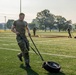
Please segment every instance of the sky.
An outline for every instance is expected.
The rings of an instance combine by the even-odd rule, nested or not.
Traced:
[[[25,19],[28,23],[32,22],[32,20],[36,17],[37,13],[38,12],[43,11],[41,10],[47,9],[51,11],[49,12],[55,15],[60,15],[64,17],[68,20],[72,20],[73,23],[76,23],[76,0],[22,0],[22,12],[25,13],[26,16]],[[6,20],[10,19],[14,19],[14,20],[18,19],[18,15],[20,11],[20,0],[0,0],[0,23],[3,22],[5,22],[5,20],[4,16],[6,16]]]

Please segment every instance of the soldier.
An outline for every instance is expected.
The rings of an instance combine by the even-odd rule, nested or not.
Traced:
[[[34,37],[36,34],[36,26],[35,28],[34,26],[33,31]]]
[[[71,33],[71,31],[69,27],[68,30],[69,38],[72,38]]]
[[[19,19],[15,21],[14,21],[13,25],[11,29],[11,31],[15,33],[17,36],[16,38],[19,46],[21,50],[21,51],[22,52],[17,55],[20,61],[22,61],[22,56],[23,56],[25,64],[26,69],[27,68],[31,68],[29,62],[30,62],[29,57],[29,43],[25,34],[26,30],[27,30],[29,36],[31,36],[30,33],[27,22],[25,20],[24,22],[25,14],[24,13],[20,13],[19,15]],[[24,38],[26,42],[23,41],[21,37],[23,37]]]

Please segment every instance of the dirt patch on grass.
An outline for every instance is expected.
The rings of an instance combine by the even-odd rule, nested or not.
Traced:
[[[56,35],[35,35],[37,36],[33,36],[31,37],[35,37],[46,38],[68,38],[68,36]]]

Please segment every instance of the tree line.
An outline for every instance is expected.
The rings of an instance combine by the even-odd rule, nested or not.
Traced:
[[[72,21],[70,20],[68,20],[64,17],[59,15],[55,15],[51,13],[50,12],[48,9],[46,9],[42,11],[37,13],[36,18],[31,21],[33,22],[29,23],[29,28],[31,29],[36,28],[42,30],[46,30],[44,31],[48,30],[52,31],[50,30],[58,30],[60,33],[61,29],[62,31],[66,31],[68,28],[71,29],[73,29],[71,28],[75,25],[75,29],[76,28],[76,24],[73,24],[72,25]],[[6,25],[5,29],[7,27],[9,29],[10,29],[14,21],[15,20],[8,20],[6,24]]]
[[[46,9],[42,11],[37,13],[37,15],[35,19],[33,19],[33,20],[29,25],[29,26],[32,30],[34,26],[35,27],[39,29],[43,30],[47,31],[45,30],[51,30],[49,31],[54,30],[59,30],[60,33],[61,30],[66,31],[68,27],[69,28],[72,29],[72,25],[73,27],[72,22],[71,20],[68,20],[64,17],[59,15],[55,15],[51,13],[50,12],[48,9]]]

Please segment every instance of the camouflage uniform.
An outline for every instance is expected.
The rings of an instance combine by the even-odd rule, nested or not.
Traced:
[[[69,39],[70,38],[72,38],[71,34],[71,30],[68,28]]]
[[[25,35],[26,30],[25,30],[25,27],[27,26],[27,22],[24,21],[18,20],[14,22],[14,24],[13,24],[15,26],[16,30],[18,32],[20,33],[20,36],[17,35],[16,39],[17,39],[18,44],[22,52],[19,54],[24,57],[25,64],[29,64],[29,41],[27,39]],[[25,39],[25,41],[23,39],[20,38],[23,37]],[[20,37],[20,36],[22,36]]]
[[[33,31],[34,37],[36,34],[36,26],[35,28],[34,26]]]

